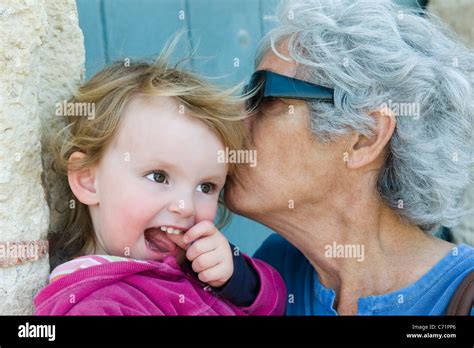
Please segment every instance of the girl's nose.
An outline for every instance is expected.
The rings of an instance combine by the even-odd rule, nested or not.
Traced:
[[[195,215],[195,209],[193,200],[189,198],[188,199],[184,198],[180,198],[182,199],[177,199],[171,202],[169,206],[169,211],[173,213],[178,214],[183,217],[190,217]]]

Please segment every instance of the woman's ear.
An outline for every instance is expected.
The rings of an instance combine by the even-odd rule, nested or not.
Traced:
[[[351,139],[349,151],[350,154],[347,163],[348,168],[355,169],[363,167],[373,162],[383,154],[385,148],[392,136],[396,125],[396,118],[392,111],[388,108],[383,108],[369,114],[376,120],[376,125],[373,131],[373,136],[367,137],[363,135],[357,134]]]
[[[96,186],[95,168],[87,168],[75,171],[69,170],[67,171],[69,185],[76,198],[82,203],[90,206],[98,204],[99,202]],[[82,159],[86,155],[81,152],[73,152],[69,158],[69,163]]]

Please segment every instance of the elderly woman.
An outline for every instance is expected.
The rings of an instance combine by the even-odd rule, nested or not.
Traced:
[[[249,147],[257,151],[259,160],[257,167],[242,166],[237,177],[226,187],[225,200],[233,211],[264,224],[277,232],[266,240],[255,255],[273,265],[284,277],[288,290],[287,315],[325,315],[348,314],[371,315],[442,315],[458,285],[468,273],[474,270],[474,249],[466,245],[455,245],[436,238],[430,234],[442,225],[453,226],[464,211],[460,203],[464,190],[469,183],[471,118],[474,113],[473,83],[474,56],[436,20],[397,6],[388,0],[329,1],[317,0],[299,0],[283,4],[279,10],[280,25],[264,38],[257,59],[257,71],[249,83],[254,95],[249,106],[253,113],[248,117]]]

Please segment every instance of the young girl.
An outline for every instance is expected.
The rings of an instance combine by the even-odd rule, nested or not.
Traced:
[[[67,178],[70,209],[66,209],[66,222],[52,246],[52,264],[68,261],[53,269],[48,285],[37,294],[34,301],[37,315],[283,315],[286,296],[283,280],[269,265],[242,254],[229,243],[213,222],[221,202],[219,196],[228,175],[233,175],[234,164],[219,163],[217,153],[226,148],[237,150],[243,146],[244,133],[239,98],[232,97],[232,91],[221,91],[187,72],[167,65],[164,58],[153,64],[137,63],[128,65],[116,64],[102,70],[80,88],[70,105],[94,106],[75,110],[94,110],[94,115],[67,115],[68,124],[56,138],[55,155],[55,168]],[[225,212],[219,215],[226,221]]]

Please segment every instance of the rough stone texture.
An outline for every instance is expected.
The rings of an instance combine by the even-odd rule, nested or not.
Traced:
[[[47,199],[54,200],[54,190],[45,191],[43,186],[53,181],[48,170],[43,174],[42,156],[42,144],[52,132],[57,131],[62,121],[54,116],[55,104],[68,97],[82,78],[84,62],[83,36],[78,26],[76,6],[74,0],[51,1],[47,0],[0,0],[0,224],[0,242],[46,240],[50,221]],[[49,271],[49,264],[47,255],[39,260],[12,267],[0,268],[0,315],[11,314],[32,314],[32,298],[46,282]],[[43,159],[46,165],[50,160],[48,154],[44,152]]]
[[[42,86],[39,92],[39,113],[42,125],[42,138],[43,148],[42,155],[44,175],[44,186],[46,190],[48,204],[50,208],[50,226],[57,227],[58,214],[52,205],[56,203],[63,207],[70,202],[61,202],[64,198],[59,197],[62,189],[51,168],[52,158],[46,145],[51,136],[57,133],[64,125],[64,120],[56,116],[56,103],[61,103],[72,95],[77,87],[82,81],[84,77],[85,52],[82,32],[79,26],[75,0],[59,1],[60,5],[55,1],[44,0],[50,24],[46,29],[46,39],[39,49],[40,64],[38,68],[41,78]]]
[[[428,9],[437,15],[453,29],[463,40],[468,47],[474,48],[474,28],[473,24],[474,14],[474,1],[470,0],[430,0]],[[466,243],[474,246],[474,214],[470,214],[463,218],[459,225],[451,229],[453,239],[455,243]],[[474,185],[470,185],[466,193],[465,202],[469,208],[474,208]],[[474,169],[471,174],[474,179]],[[474,155],[471,150],[471,158]]]

